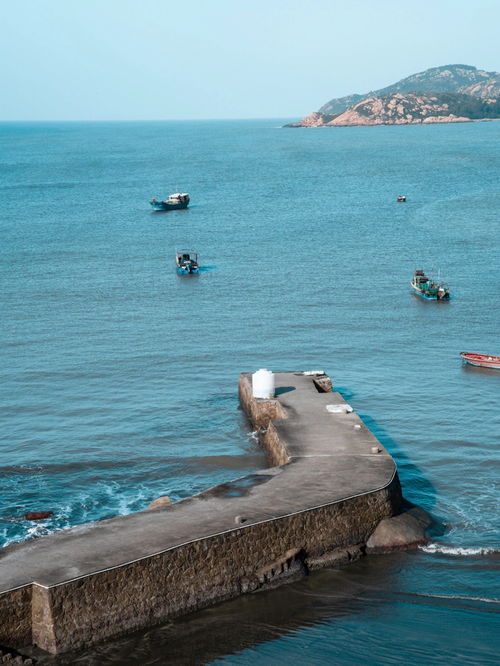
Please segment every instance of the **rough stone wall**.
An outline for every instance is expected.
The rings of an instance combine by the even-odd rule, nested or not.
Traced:
[[[267,427],[268,423],[273,419],[286,418],[286,414],[281,404],[278,400],[273,398],[268,400],[260,399],[256,399],[252,397],[251,377],[244,373],[240,376],[239,389],[240,404],[241,403],[254,426],[258,428]]]
[[[259,432],[259,439],[264,447],[271,466],[280,466],[288,463],[290,459],[286,449],[281,441],[274,425],[270,422],[267,427]]]
[[[50,589],[33,582],[32,589],[32,642],[37,645],[50,652],[57,652],[56,628],[53,616],[57,615],[57,607],[52,604]],[[69,610],[71,600],[65,599],[64,604]],[[78,614],[72,618],[74,626],[78,620]]]
[[[11,646],[21,645],[30,643],[32,634],[31,611],[32,588],[30,584],[23,587],[0,594],[0,645]]]
[[[273,419],[281,419],[287,417],[286,412],[281,404],[277,399],[265,400],[252,398],[251,376],[245,373],[240,374],[239,389],[239,396],[241,404],[252,424],[258,431],[259,439],[266,451],[269,461],[272,466],[277,466],[286,464],[289,460],[289,455],[283,443],[282,443],[272,422]]]
[[[400,491],[396,476],[394,484],[378,492],[259,524],[235,529],[229,532],[193,542],[140,561],[49,588],[34,585],[33,622],[33,641],[46,650],[53,653],[82,647],[124,632],[155,624],[220,601],[304,575],[309,569],[355,558],[381,519],[392,514],[393,501]]]

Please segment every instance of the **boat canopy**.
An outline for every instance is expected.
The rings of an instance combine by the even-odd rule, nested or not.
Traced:
[[[199,256],[197,251],[190,249],[178,249],[180,250],[176,250],[176,256],[183,259],[190,259],[195,261],[198,262],[198,260]]]

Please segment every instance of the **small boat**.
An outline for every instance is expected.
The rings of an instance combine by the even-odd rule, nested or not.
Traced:
[[[460,355],[465,362],[474,366],[489,368],[500,369],[500,356],[482,354],[461,352]]]
[[[450,289],[443,283],[436,283],[426,276],[423,270],[416,270],[410,284],[417,294],[428,300],[437,300],[441,301],[450,299]]]
[[[168,199],[160,201],[155,198],[150,200],[150,205],[156,210],[161,210],[166,211],[170,210],[185,209],[187,208],[190,200],[189,194],[185,193],[175,193],[169,195]]]
[[[187,249],[176,250],[176,262],[177,272],[182,275],[195,274],[199,273],[200,269],[199,260],[199,256],[196,251]]]
[[[406,197],[405,195],[402,195],[398,196],[396,200],[398,201],[396,202],[406,202]]]

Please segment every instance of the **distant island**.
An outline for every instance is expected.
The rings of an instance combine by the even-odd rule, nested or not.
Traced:
[[[488,120],[500,118],[500,74],[496,72],[487,72],[468,65],[456,64],[432,68],[405,78],[384,88],[364,94],[355,94],[330,100],[317,111],[297,122],[285,125],[285,127],[324,127],[393,124],[424,124],[435,123],[468,122],[476,120]]]

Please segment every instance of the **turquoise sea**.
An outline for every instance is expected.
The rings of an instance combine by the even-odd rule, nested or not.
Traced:
[[[498,265],[499,155],[500,123],[315,129],[280,129],[285,120],[254,121],[0,124],[0,258],[2,343],[0,353],[0,546],[38,537],[58,529],[146,508],[153,498],[166,494],[175,500],[263,467],[266,461],[238,405],[237,384],[240,371],[323,369],[396,459],[405,497],[430,511],[442,527],[427,546],[415,552],[370,557],[341,570],[322,570],[297,583],[222,604],[192,616],[61,659],[56,663],[97,664],[382,664],[498,664],[499,567],[500,563],[498,501],[500,372],[462,366],[460,351],[500,354]],[[416,267],[449,282],[454,298],[448,303],[425,302],[411,293],[409,283]],[[174,249],[185,246],[199,250],[204,270],[199,276],[179,277],[174,268]],[[186,211],[152,212],[147,200],[179,190],[190,192],[192,205]],[[21,518],[28,511],[53,511],[53,518],[35,523]],[[399,193],[408,196],[405,204],[395,202]]]

